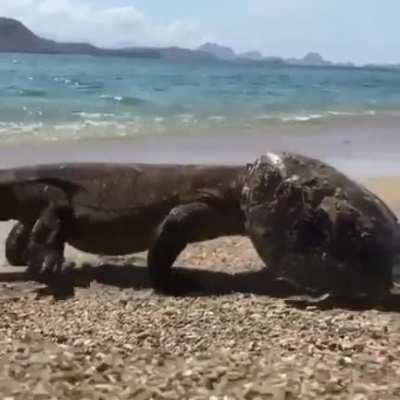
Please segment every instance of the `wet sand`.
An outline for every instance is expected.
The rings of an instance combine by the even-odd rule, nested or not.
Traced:
[[[69,139],[45,142],[36,140],[30,136],[28,141],[25,137],[14,138],[13,142],[2,142],[0,146],[0,168],[4,168],[32,164],[71,161],[139,162],[162,163],[244,163],[251,162],[260,155],[268,151],[291,151],[319,158],[333,164],[354,177],[382,177],[400,174],[398,166],[398,150],[400,146],[400,117],[364,117],[360,119],[345,118],[322,122],[317,121],[282,124],[264,124],[257,127],[252,126],[245,130],[236,130],[200,131],[192,127],[183,132],[160,134],[152,132],[134,137],[125,137],[90,139]]]

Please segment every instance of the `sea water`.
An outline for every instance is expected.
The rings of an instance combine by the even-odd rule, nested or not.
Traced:
[[[54,140],[106,137],[126,137],[157,134],[170,135],[177,133],[202,135],[250,129],[260,130],[274,124],[284,124],[331,120],[343,118],[360,118],[382,114],[396,114],[400,109],[400,71],[387,71],[370,69],[297,67],[220,62],[194,63],[172,62],[163,60],[65,55],[36,55],[0,53],[0,137],[3,142],[21,139]]]

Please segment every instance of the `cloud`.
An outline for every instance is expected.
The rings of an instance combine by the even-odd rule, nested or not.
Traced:
[[[113,47],[134,45],[141,46],[164,46],[177,45],[191,47],[199,45],[204,39],[195,22],[177,20],[164,25],[150,23],[140,10],[132,6],[117,6],[101,7],[96,3],[83,1],[75,2],[71,0],[0,0],[0,15],[15,18],[26,24],[31,30],[48,38],[63,41],[83,41],[106,47]]]

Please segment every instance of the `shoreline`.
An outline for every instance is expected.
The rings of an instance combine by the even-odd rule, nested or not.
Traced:
[[[57,137],[47,140],[37,135],[22,135],[11,142],[3,141],[0,145],[0,169],[25,165],[45,163],[89,161],[121,162],[180,163],[246,163],[251,162],[268,151],[283,151],[296,152],[326,161],[354,177],[373,178],[384,176],[395,176],[399,175],[398,158],[398,150],[400,146],[400,116],[370,116],[356,119],[350,118],[336,119],[332,121],[309,121],[273,124],[267,123],[242,129],[238,126],[228,130],[217,127],[197,130],[190,126],[178,131],[158,132],[154,131],[126,137],[115,134],[110,129],[108,136],[95,138]]]

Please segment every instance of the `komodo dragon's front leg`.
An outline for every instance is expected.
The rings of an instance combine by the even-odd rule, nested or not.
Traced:
[[[237,234],[241,234],[243,229],[241,219],[236,216],[236,218],[227,210],[217,205],[211,205],[200,201],[174,207],[160,225],[155,236],[153,243],[148,252],[148,265],[150,278],[156,290],[163,292],[170,291],[173,282],[170,277],[170,269],[177,257],[189,243],[213,239],[224,235]]]
[[[32,229],[28,246],[28,271],[34,275],[42,275],[51,273],[60,274],[67,266],[64,259],[64,249],[70,225],[70,218],[72,217],[71,210],[68,206],[51,204],[41,214]]]

